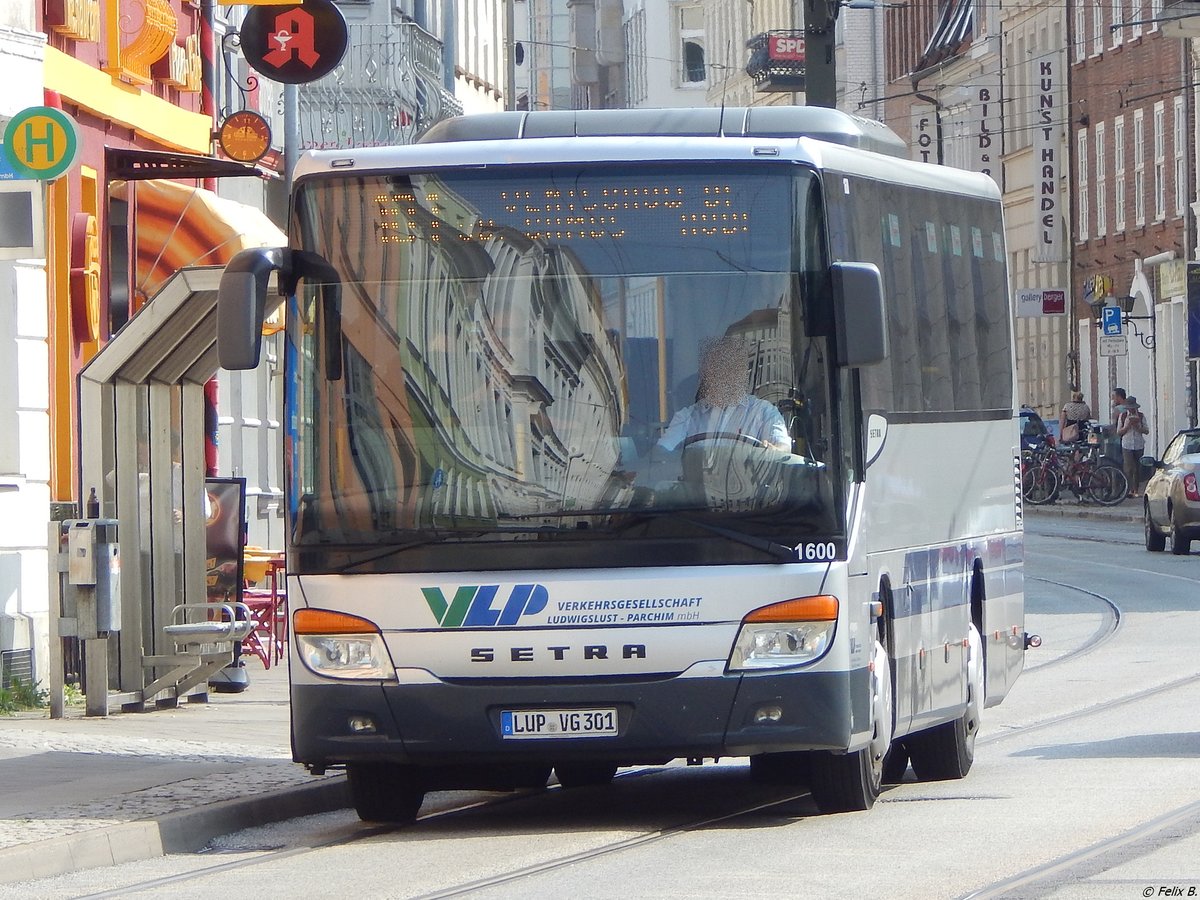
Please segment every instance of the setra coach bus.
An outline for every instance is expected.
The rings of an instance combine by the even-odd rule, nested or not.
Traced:
[[[411,821],[429,790],[545,787],[553,769],[562,788],[609,783],[621,766],[748,756],[752,775],[807,784],[820,811],[869,809],[887,780],[962,778],[971,766],[982,709],[1003,700],[1024,660],[1023,545],[1013,341],[1000,192],[988,176],[906,160],[902,141],[883,125],[824,108],[503,112],[445,120],[414,146],[310,152],[295,167],[288,247],[245,250],[227,266],[218,295],[218,353],[227,370],[257,365],[264,315],[285,304],[285,454],[293,757],[316,773],[345,766],[358,816],[367,821]]]

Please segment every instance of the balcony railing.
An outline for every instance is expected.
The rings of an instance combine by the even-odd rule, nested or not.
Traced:
[[[746,44],[750,54],[745,70],[755,83],[757,90],[765,92],[773,91],[790,92],[802,91],[805,87],[804,30],[775,30],[754,35]]]
[[[349,46],[341,65],[322,79],[299,87],[300,142],[303,149],[335,149],[411,143],[438,120],[462,113],[461,103],[443,87],[442,43],[412,22],[385,24],[356,24],[349,27]]]

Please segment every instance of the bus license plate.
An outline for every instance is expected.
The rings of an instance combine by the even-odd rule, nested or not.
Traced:
[[[505,710],[501,712],[501,730],[503,739],[535,739],[614,736],[618,734],[617,725],[617,711],[613,708],[577,709]]]

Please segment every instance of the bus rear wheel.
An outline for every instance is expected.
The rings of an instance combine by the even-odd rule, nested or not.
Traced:
[[[353,805],[360,819],[367,822],[406,824],[414,821],[423,801],[425,791],[417,772],[411,767],[395,763],[371,762],[347,764],[347,774]]]
[[[566,789],[605,785],[611,783],[616,773],[618,766],[604,763],[568,763],[555,766],[555,772],[560,785]]]
[[[957,780],[965,777],[973,764],[974,746],[974,733],[968,733],[966,713],[959,719],[907,737],[905,742],[909,750],[911,766],[919,781]]]
[[[983,668],[983,644],[977,629],[973,623],[968,630],[968,646],[967,673],[968,693],[966,709],[958,719],[905,738],[912,767],[919,781],[957,780],[966,776],[973,764],[975,740],[980,724],[980,714],[984,705],[985,675]]]

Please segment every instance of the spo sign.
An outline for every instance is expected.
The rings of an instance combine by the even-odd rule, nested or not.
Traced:
[[[64,174],[76,160],[79,148],[78,128],[73,119],[62,111],[51,107],[39,106],[27,108],[17,113],[9,122],[4,133],[4,155],[18,177],[42,180],[52,180]]]

